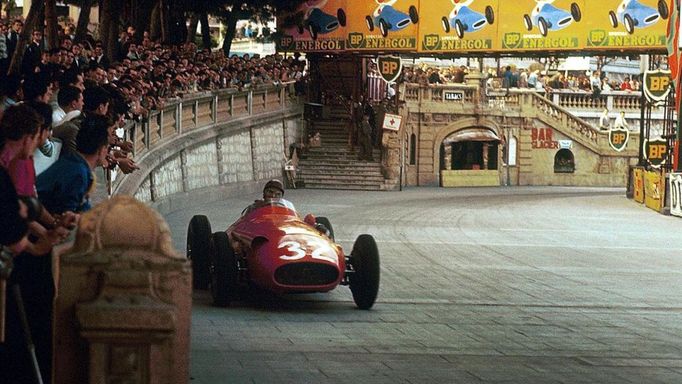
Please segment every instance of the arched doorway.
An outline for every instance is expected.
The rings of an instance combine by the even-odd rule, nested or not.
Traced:
[[[499,148],[501,141],[495,132],[487,128],[467,128],[450,134],[442,141],[440,155],[440,164],[441,186],[446,187],[473,186],[500,186],[498,166],[499,166]]]

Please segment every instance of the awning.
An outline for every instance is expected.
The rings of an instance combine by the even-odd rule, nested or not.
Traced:
[[[456,132],[447,137],[444,141],[444,144],[448,144],[453,142],[476,141],[480,141],[484,142],[491,141],[501,141],[497,134],[491,130],[486,128],[468,128]]]

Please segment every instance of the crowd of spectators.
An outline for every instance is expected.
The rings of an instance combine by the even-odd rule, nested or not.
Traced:
[[[244,89],[296,81],[298,92],[302,92],[306,64],[298,54],[287,58],[277,55],[261,57],[238,56],[226,57],[221,51],[200,50],[192,43],[176,46],[166,46],[151,40],[146,31],[140,41],[135,40],[135,29],[129,28],[120,34],[114,54],[108,58],[102,43],[93,39],[77,42],[73,40],[73,26],[68,25],[60,29],[59,47],[47,51],[42,31],[34,30],[24,52],[19,72],[7,75],[23,24],[21,20],[16,20],[0,31],[0,85],[2,89],[0,108],[0,197],[2,204],[0,226],[13,229],[0,235],[0,279],[9,277],[10,284],[22,287],[21,299],[31,311],[28,317],[44,382],[49,382],[51,355],[51,314],[54,295],[50,251],[52,246],[64,240],[79,221],[79,214],[90,209],[90,196],[95,188],[97,167],[117,168],[124,173],[134,172],[138,167],[132,158],[133,143],[124,140],[121,131],[132,120],[146,119],[151,111],[188,94],[227,88]],[[13,373],[13,384],[33,380],[32,366],[24,353],[25,346],[16,299],[8,302],[8,340],[0,345],[0,370]],[[5,267],[12,264],[15,268],[10,275]],[[29,215],[30,207],[39,214]]]

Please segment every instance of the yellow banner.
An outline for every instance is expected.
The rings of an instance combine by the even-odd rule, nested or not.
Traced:
[[[664,191],[663,179],[660,173],[656,171],[647,171],[644,173],[645,205],[650,208],[656,211],[660,211],[662,207]]]
[[[283,51],[312,52],[337,52],[346,50],[347,21],[346,0],[309,0],[301,5],[295,13],[278,16],[279,28],[282,34],[278,42],[279,49]]]
[[[431,0],[428,7],[423,7],[420,11],[421,22],[419,26],[419,52],[460,53],[466,53],[478,51],[489,52],[500,49],[499,42],[497,38],[497,26],[499,18],[497,6],[497,1]]]
[[[417,45],[418,27],[421,23],[420,14],[419,0],[351,0],[352,6],[352,14],[349,9],[348,20],[347,49],[353,51],[384,51],[388,52],[403,51],[417,52]],[[425,1],[430,6],[430,1]]]
[[[644,203],[645,194],[644,187],[644,168],[636,168],[633,170],[634,176],[633,174],[634,182],[634,200],[639,203]]]
[[[670,13],[667,0],[600,0],[598,1],[587,1],[584,17],[586,24],[589,28],[586,32],[588,36],[584,46],[589,49],[640,49],[665,48],[666,44],[667,23]]]

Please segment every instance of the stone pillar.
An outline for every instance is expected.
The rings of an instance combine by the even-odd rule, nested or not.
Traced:
[[[129,196],[116,196],[82,216],[73,247],[59,254],[58,290],[55,311],[55,336],[54,371],[55,383],[122,383],[131,384],[164,383],[183,384],[189,382],[189,337],[191,310],[191,276],[190,263],[173,249],[170,231],[163,219],[149,207]]]

